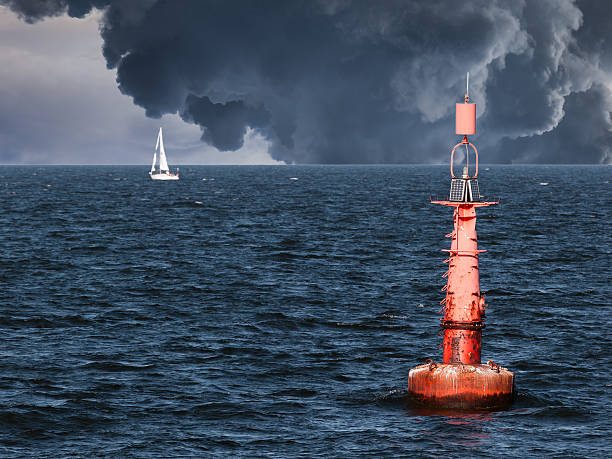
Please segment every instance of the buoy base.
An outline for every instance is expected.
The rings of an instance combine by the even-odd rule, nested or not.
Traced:
[[[510,406],[513,400],[514,373],[505,368],[494,365],[440,364],[431,363],[418,366],[410,370],[408,380],[409,392],[418,403],[437,408],[448,408],[466,410],[483,410],[504,408]]]

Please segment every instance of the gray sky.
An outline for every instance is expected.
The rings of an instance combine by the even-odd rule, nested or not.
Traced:
[[[0,164],[148,164],[151,160],[159,126],[163,126],[166,149],[171,164],[276,164],[267,152],[268,142],[254,131],[249,131],[244,147],[238,151],[222,152],[200,140],[201,132],[196,125],[184,122],[176,115],[167,114],[160,119],[147,118],[143,108],[134,105],[130,97],[122,94],[117,87],[115,71],[107,69],[102,52],[102,39],[99,32],[100,11],[96,11],[83,19],[70,18],[66,15],[49,18],[32,25],[22,21],[5,6],[0,6],[0,137]]]
[[[159,125],[163,125],[170,164],[366,163],[444,163],[457,137],[454,132],[454,103],[462,101],[467,70],[471,73],[470,96],[478,105],[477,135],[470,139],[478,146],[482,162],[612,164],[612,27],[612,4],[605,0],[465,0],[388,0],[380,3],[367,0],[260,1],[256,2],[187,0],[0,0],[0,27],[0,164],[148,164]]]

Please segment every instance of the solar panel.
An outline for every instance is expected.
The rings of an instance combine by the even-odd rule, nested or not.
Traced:
[[[464,179],[452,179],[451,184],[449,201],[463,201],[464,195]]]
[[[471,179],[470,181],[469,179],[472,202],[473,201],[480,201],[481,196],[479,190],[479,185],[477,180],[475,179]]]

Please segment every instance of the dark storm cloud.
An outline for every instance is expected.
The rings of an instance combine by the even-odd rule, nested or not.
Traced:
[[[231,101],[224,103],[212,103],[208,97],[199,97],[188,95],[183,110],[182,116],[184,120],[196,123],[204,129],[202,139],[216,146],[220,151],[237,150],[243,146],[243,140],[247,126],[257,129],[261,129],[268,124],[269,118],[268,112],[261,108],[248,107],[241,101]]]
[[[35,22],[49,16],[57,16],[66,13],[72,17],[82,18],[94,8],[102,8],[107,6],[111,0],[4,0],[0,3],[9,7],[25,20],[29,22]]]
[[[467,70],[471,73],[471,97],[478,105],[479,144],[484,162],[609,162],[612,54],[610,44],[612,9],[605,1],[540,0],[518,1],[471,0],[466,2],[405,0],[267,1],[138,0],[132,1],[14,0],[3,2],[31,23],[50,15],[66,14],[81,17],[93,8],[107,7],[101,29],[107,66],[117,69],[118,87],[154,118],[172,112],[201,127],[204,140],[222,150],[239,149],[248,126],[258,131],[270,141],[272,156],[290,162],[309,163],[427,162],[445,159],[455,137],[453,131],[454,102],[462,100]]]
[[[576,164],[612,163],[612,124],[608,115],[612,102],[611,94],[608,89],[596,84],[586,91],[574,93],[567,96],[564,109],[566,113],[556,128],[537,136],[517,138],[514,142],[503,143],[500,151],[508,157],[517,157],[523,162],[532,162]]]

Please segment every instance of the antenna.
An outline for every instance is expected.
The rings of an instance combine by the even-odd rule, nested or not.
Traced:
[[[469,72],[467,72],[466,87],[466,95],[469,95]]]

